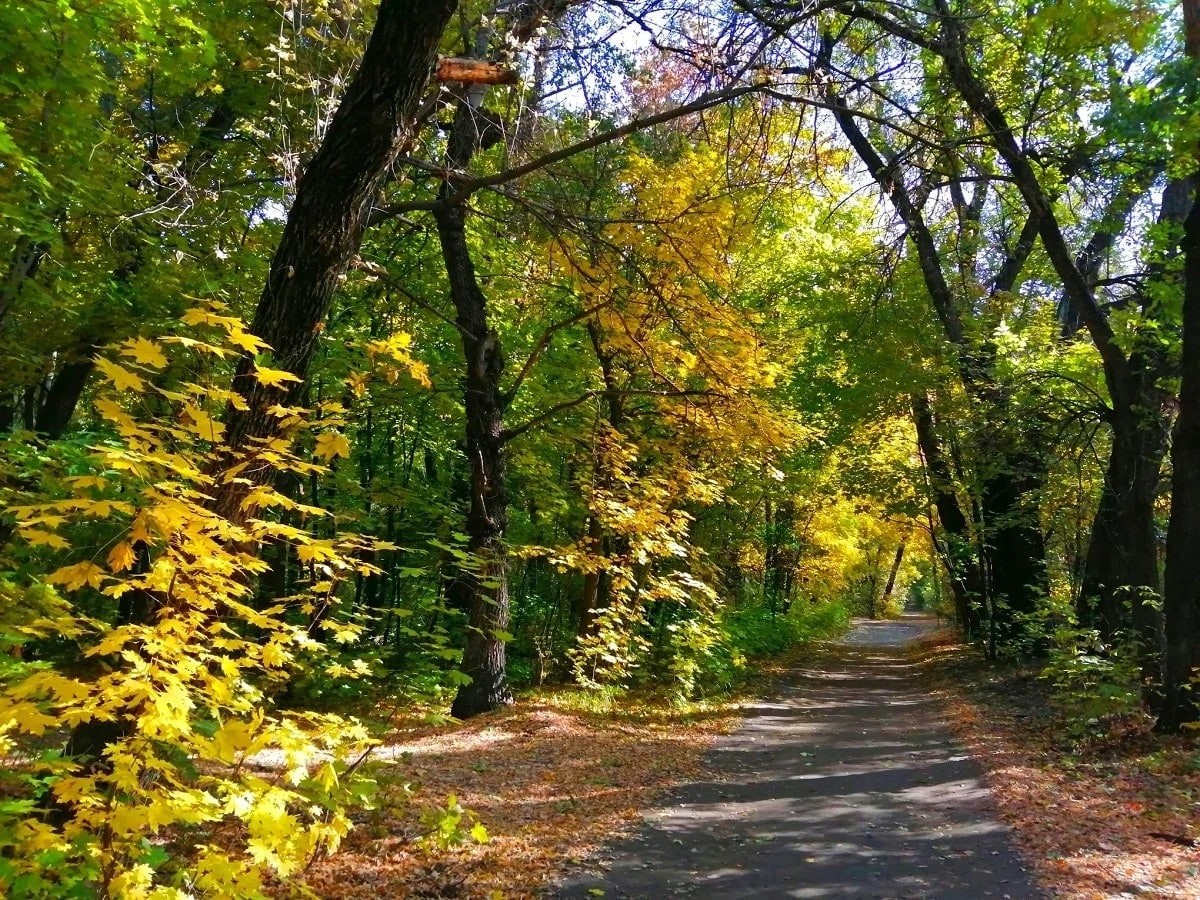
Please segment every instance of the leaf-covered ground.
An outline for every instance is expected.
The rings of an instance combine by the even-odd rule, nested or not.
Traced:
[[[1200,749],[1192,738],[1163,738],[1150,732],[1150,721],[1141,717],[1104,723],[1089,736],[1072,732],[1046,701],[1044,686],[1028,671],[982,668],[974,654],[945,637],[925,648],[930,655],[934,682],[950,701],[956,730],[985,768],[1000,813],[1015,828],[1020,845],[1042,881],[1056,896],[1073,900],[1143,896],[1200,898],[1200,839],[1200,798]]]
[[[534,897],[556,874],[632,824],[659,791],[700,773],[702,756],[714,737],[738,722],[736,702],[675,707],[659,698],[617,698],[565,690],[529,696],[514,708],[435,728],[399,727],[377,756],[385,765],[377,808],[356,816],[358,825],[337,855],[316,865],[308,874],[308,885],[320,896],[329,898],[482,897]],[[439,849],[421,846],[422,809],[443,804],[451,793],[478,817],[491,836],[486,843]]]

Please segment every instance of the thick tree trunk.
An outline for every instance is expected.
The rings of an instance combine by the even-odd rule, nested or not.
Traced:
[[[1174,731],[1200,719],[1200,690],[1194,680],[1200,661],[1200,476],[1200,175],[1192,174],[1192,206],[1186,218],[1181,246],[1183,257],[1183,328],[1179,404],[1171,451],[1172,468],[1172,503],[1167,540],[1164,606],[1167,628],[1163,703],[1158,722],[1159,730]],[[1184,0],[1185,52],[1194,61],[1200,61],[1200,0]],[[1200,148],[1194,148],[1196,164],[1200,164]]]
[[[1181,384],[1178,414],[1171,451],[1173,471],[1171,512],[1167,539],[1164,608],[1167,624],[1164,699],[1158,723],[1160,730],[1174,731],[1200,718],[1200,692],[1193,680],[1200,662],[1200,490],[1200,200],[1196,200],[1185,225],[1185,282]],[[1200,19],[1200,9],[1192,13]],[[1194,27],[1200,31],[1200,21]]]
[[[36,417],[35,431],[44,438],[55,439],[62,437],[69,426],[92,371],[95,367],[94,359],[97,348],[88,340],[80,350],[79,356],[64,363],[54,375],[41,398]]]
[[[1166,448],[1160,421],[1138,425],[1114,421],[1113,442],[1087,552],[1078,606],[1079,620],[1097,629],[1105,641],[1112,641],[1119,632],[1132,624],[1152,655],[1161,651],[1162,629],[1161,616],[1154,607],[1161,594],[1154,509],[1161,462]]]
[[[1163,379],[1173,373],[1156,330],[1140,336],[1129,355],[1130,383],[1129,406],[1115,405],[1110,417],[1113,439],[1082,578],[1077,608],[1079,621],[1098,630],[1104,640],[1111,643],[1121,630],[1132,625],[1139,640],[1143,675],[1147,685],[1147,700],[1153,704],[1159,699],[1164,633],[1160,608],[1161,590],[1154,508],[1163,457],[1166,451],[1168,394],[1162,386]],[[1158,297],[1167,286],[1177,286],[1177,274],[1160,262],[1151,265],[1150,283],[1142,289],[1139,304],[1148,320],[1161,320]],[[1190,206],[1187,181],[1173,180],[1163,193],[1159,224],[1182,228]],[[1095,282],[1094,259],[1088,281]]]
[[[1020,453],[1005,458],[1008,465],[983,485],[981,503],[985,524],[985,538],[991,574],[991,607],[997,645],[1008,646],[1027,634],[1026,622],[1048,590],[1045,541],[1038,519],[1037,492],[1042,485],[1038,462]]]
[[[274,365],[305,379],[321,327],[341,278],[359,249],[370,210],[396,158],[411,138],[414,118],[435,62],[438,43],[456,7],[456,0],[382,0],[366,51],[356,73],[328,127],[324,140],[303,174],[250,329],[273,348]],[[251,441],[275,434],[279,420],[268,411],[276,404],[296,404],[304,385],[294,382],[286,389],[262,385],[254,378],[255,362],[249,355],[240,362],[234,384],[247,403],[246,411],[230,408],[226,415],[228,445],[235,454]],[[217,498],[217,510],[236,519],[248,485],[228,485]],[[270,467],[254,467],[246,472],[251,477],[270,478]]]

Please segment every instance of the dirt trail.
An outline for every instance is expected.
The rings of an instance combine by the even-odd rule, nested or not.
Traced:
[[[992,814],[980,771],[943,723],[940,703],[923,692],[917,668],[905,657],[904,646],[935,626],[931,619],[908,617],[894,622],[860,622],[838,648],[792,674],[774,700],[747,708],[744,726],[720,742],[710,755],[713,780],[679,786],[651,812],[638,832],[610,848],[591,867],[561,884],[553,896],[564,898],[962,898],[1041,898],[1024,868],[1006,828]]]

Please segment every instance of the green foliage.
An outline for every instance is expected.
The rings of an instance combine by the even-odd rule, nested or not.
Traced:
[[[445,805],[432,807],[422,810],[421,823],[424,832],[419,841],[428,848],[443,850],[460,846],[469,842],[484,844],[490,840],[486,827],[478,819],[472,811],[463,807],[456,796],[452,794],[447,797]]]
[[[1111,641],[1104,641],[1097,630],[1080,626],[1073,611],[1068,604],[1048,598],[1039,608],[1036,623],[1029,630],[1032,639],[1044,640],[1050,645],[1039,675],[1052,689],[1051,700],[1071,732],[1080,735],[1088,731],[1102,729],[1108,719],[1141,711],[1142,704],[1142,675],[1136,634],[1124,631]]]
[[[1134,642],[1127,638],[1105,645],[1096,631],[1065,625],[1056,629],[1051,637],[1053,642],[1041,675],[1054,689],[1053,700],[1071,729],[1077,733],[1102,726],[1105,719],[1140,711],[1142,704],[1140,671]]]
[[[784,614],[774,614],[762,605],[749,605],[739,609],[727,617],[725,624],[729,632],[728,643],[747,658],[775,655],[807,643],[836,637],[849,626],[850,614],[844,603],[830,601],[812,605],[797,603]]]

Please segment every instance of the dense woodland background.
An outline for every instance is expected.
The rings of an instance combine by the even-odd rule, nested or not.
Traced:
[[[1170,732],[1200,716],[1191,683],[1200,652],[1200,80],[1200,11],[1195,2],[790,2],[291,0],[32,0],[0,6],[0,558],[0,714],[10,769],[0,809],[0,882],[12,896],[252,896],[263,872],[284,876],[339,842],[361,793],[378,709],[430,704],[464,719],[512,702],[514,689],[553,681],[693,697],[726,691],[761,657],[906,604],[946,615],[994,659],[1033,658],[1082,718],[1144,707]],[[156,834],[194,828],[193,857],[167,860]]]

